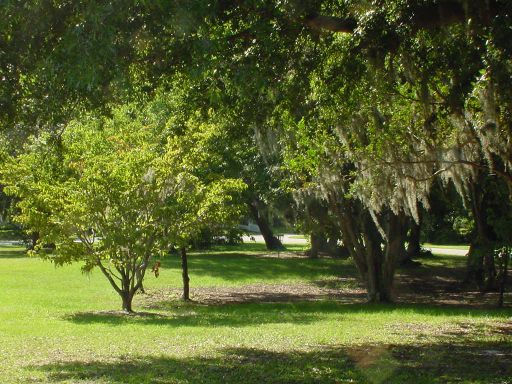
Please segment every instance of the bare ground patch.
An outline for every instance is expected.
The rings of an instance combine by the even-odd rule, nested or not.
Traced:
[[[431,267],[427,269],[421,267],[400,271],[395,280],[395,287],[396,301],[401,303],[422,304],[445,306],[476,308],[492,308],[497,306],[499,296],[498,292],[482,292],[464,283],[465,272],[465,268],[455,267],[450,268],[444,267]],[[504,298],[505,307],[512,305],[512,287],[509,283]]]
[[[245,303],[267,303],[299,301],[335,300],[340,302],[349,303],[360,303],[364,302],[366,297],[364,289],[359,287],[336,287],[337,283],[343,283],[344,280],[339,279],[339,282],[329,280],[312,283],[263,284],[251,284],[238,287],[215,287],[191,288],[191,294],[192,300],[196,303],[206,305],[211,305]],[[148,291],[142,298],[142,305],[147,308],[153,308],[158,307],[160,303],[181,298],[181,289],[161,289]]]
[[[274,284],[251,284],[235,287],[207,287],[191,288],[191,297],[193,302],[203,305],[214,305],[248,303],[274,303],[281,302],[331,300],[348,304],[364,303],[366,299],[366,293],[364,287],[356,278],[346,277],[326,279],[310,282],[305,282]],[[484,293],[473,290],[468,290],[457,277],[449,278],[437,276],[419,277],[408,275],[398,275],[395,284],[395,294],[396,302],[404,304],[425,304],[439,306],[463,307],[472,308],[494,308],[498,300],[498,293],[492,292]],[[169,289],[150,290],[139,298],[142,307],[152,309],[158,308],[163,303],[180,300],[182,292],[179,288]],[[512,293],[505,293],[505,305],[511,306],[512,302]]]

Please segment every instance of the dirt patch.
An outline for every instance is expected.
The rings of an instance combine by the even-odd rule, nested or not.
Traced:
[[[213,287],[191,288],[191,298],[194,303],[205,305],[215,305],[245,303],[269,303],[303,301],[331,300],[347,304],[362,303],[366,302],[366,292],[363,286],[354,278],[339,278],[337,279],[329,279],[308,283],[304,282],[280,284],[252,284],[236,287]],[[456,280],[448,281],[434,277],[428,280],[423,279],[415,281],[400,275],[395,282],[395,301],[404,304],[424,304],[442,306],[476,308],[495,308],[498,298],[498,293],[484,293],[464,290],[463,285]],[[181,299],[182,289],[160,289],[149,291],[140,297],[141,306],[150,309],[160,308],[163,304]],[[505,303],[512,303],[512,293],[506,293],[505,298]],[[511,332],[508,328],[505,333]]]
[[[223,287],[191,288],[191,296],[193,301],[199,304],[210,305],[244,303],[268,303],[298,301],[334,300],[347,303],[364,302],[366,298],[365,291],[361,287],[351,288],[344,288],[334,287],[327,282],[321,281],[310,283],[270,284],[252,284],[239,287]],[[153,290],[144,295],[143,302],[144,307],[149,308],[153,308],[158,307],[160,303],[171,300],[179,299],[181,296],[181,289],[162,289],[160,290]]]
[[[497,292],[482,292],[473,287],[467,286],[464,282],[465,272],[464,268],[431,267],[427,269],[422,267],[399,271],[395,279],[395,294],[397,302],[416,304],[427,304],[432,305],[475,308],[495,308],[497,304],[499,295]],[[512,286],[509,286],[504,297],[505,306],[510,306],[512,303]]]
[[[290,251],[284,250],[286,251],[275,251],[271,253],[267,253],[254,255],[254,257],[259,258],[270,258],[275,259],[273,258],[290,259],[309,259],[309,255],[308,257],[304,252],[296,251]]]
[[[362,303],[366,302],[366,292],[362,283],[356,277],[344,276],[309,282],[303,282],[276,284],[251,284],[235,287],[213,287],[191,288],[191,297],[193,302],[204,305],[216,305],[242,303],[274,303],[279,302],[332,300],[346,304]],[[498,292],[483,293],[464,284],[465,269],[463,267],[431,266],[425,267],[420,264],[413,267],[400,269],[395,277],[394,292],[395,301],[404,304],[423,304],[439,306],[478,308],[495,308],[498,301]],[[180,288],[152,290],[140,297],[140,305],[150,309],[160,308],[167,303],[174,302],[180,299],[182,293]],[[257,255],[253,257],[264,258],[306,258],[302,253],[284,252],[279,254],[275,253]],[[505,306],[512,306],[512,282],[505,296]],[[510,331],[504,330],[505,334]]]

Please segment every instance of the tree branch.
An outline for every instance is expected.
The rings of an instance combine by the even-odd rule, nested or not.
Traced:
[[[305,18],[305,24],[313,29],[320,30],[335,32],[353,33],[357,26],[357,22],[355,18],[340,18],[331,16],[319,15],[311,15]]]
[[[411,16],[407,22],[415,29],[432,29],[465,22],[469,19],[477,19],[480,23],[489,24],[493,17],[499,14],[503,7],[503,2],[499,0],[492,0],[485,2],[479,7],[477,12],[469,14],[466,10],[462,1],[452,0],[441,0],[434,4],[430,4],[418,5],[409,11]],[[340,33],[353,33],[358,26],[358,22],[355,17],[349,16],[344,18],[332,16],[320,15],[310,15],[305,18],[304,24],[315,30],[321,30]]]
[[[122,293],[121,289],[119,288],[111,276],[103,265],[100,259],[98,258],[96,262],[102,272],[107,278],[110,283],[117,293],[120,294]]]

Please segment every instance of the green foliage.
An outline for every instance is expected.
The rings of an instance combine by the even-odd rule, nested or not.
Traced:
[[[474,230],[474,221],[471,219],[473,218],[463,217],[458,216],[454,218],[453,224],[453,228],[458,234],[464,238],[468,238],[468,236],[472,234]]]
[[[35,250],[58,265],[82,260],[84,272],[98,266],[119,293],[129,291],[133,295],[140,288],[150,258],[166,255],[171,246],[186,247],[202,228],[217,225],[225,225],[240,216],[241,210],[236,198],[244,189],[243,181],[218,177],[213,179],[200,179],[197,174],[208,172],[199,160],[196,165],[192,156],[205,153],[190,151],[195,141],[187,141],[189,137],[170,137],[164,146],[155,138],[154,125],[129,105],[115,110],[112,118],[103,119],[90,116],[70,123],[60,137],[45,135],[32,139],[25,153],[7,160],[3,168],[2,175],[5,191],[18,198],[15,220],[31,233],[37,233],[39,238]],[[52,243],[56,248],[48,253],[44,247]]]

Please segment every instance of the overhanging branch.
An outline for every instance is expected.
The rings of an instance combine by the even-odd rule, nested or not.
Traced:
[[[408,11],[409,16],[407,22],[415,29],[431,29],[464,22],[470,19],[478,19],[478,23],[489,24],[492,18],[500,13],[503,8],[503,1],[495,0],[491,0],[484,2],[479,6],[478,11],[468,12],[462,1],[450,0],[446,0],[431,4],[417,5],[413,9]],[[358,22],[356,18],[352,16],[348,16],[344,18],[332,16],[320,15],[311,15],[305,18],[304,23],[312,29],[342,33],[353,33],[358,26]]]
[[[305,20],[306,25],[313,29],[320,30],[335,32],[353,33],[353,32],[357,26],[357,21],[353,18],[340,18],[331,16],[319,15],[314,15],[312,16],[308,16]]]

